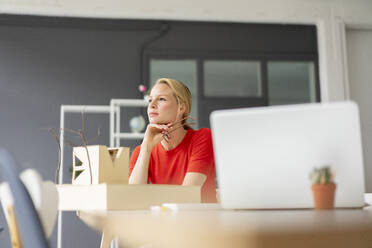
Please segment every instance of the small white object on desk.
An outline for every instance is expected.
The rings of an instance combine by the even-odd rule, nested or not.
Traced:
[[[156,213],[161,212],[165,212],[169,211],[173,212],[184,211],[206,211],[219,210],[223,210],[223,209],[219,203],[164,203],[160,206],[151,206],[151,212]]]

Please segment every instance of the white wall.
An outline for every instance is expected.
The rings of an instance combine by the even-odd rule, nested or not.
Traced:
[[[323,101],[331,101],[347,99],[349,95],[348,86],[347,67],[345,41],[345,25],[372,25],[372,0],[264,0],[235,0],[231,1],[199,0],[159,0],[155,1],[143,0],[62,0],[0,0],[0,13],[79,17],[116,18],[157,19],[184,20],[215,21],[275,23],[291,23],[316,24],[318,28],[319,58],[320,66],[321,96]]]
[[[367,192],[372,192],[372,181],[367,179],[372,179],[372,117],[371,113],[372,105],[372,78],[371,74],[372,64],[372,30],[347,29],[347,45],[349,68],[350,90],[350,97],[358,103],[360,111],[363,147],[366,178],[366,186]]]

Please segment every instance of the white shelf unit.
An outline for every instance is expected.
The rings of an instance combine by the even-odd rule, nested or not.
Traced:
[[[119,147],[120,145],[120,140],[123,139],[143,139],[144,135],[144,133],[120,133],[120,108],[123,107],[147,107],[148,103],[149,102],[143,99],[111,99],[110,104],[110,147]]]
[[[91,113],[100,114],[104,113],[109,114],[110,120],[110,147],[120,147],[120,139],[143,139],[144,135],[143,133],[120,133],[120,107],[147,107],[148,103],[145,99],[111,99],[110,105],[61,105],[60,114],[60,143],[64,144],[64,125],[65,113],[80,113],[84,112],[84,114]],[[58,215],[57,248],[62,248],[62,213],[63,212],[59,211]],[[59,184],[63,184],[63,170],[64,146],[65,145],[61,145],[61,165],[58,177]],[[114,248],[118,247],[117,241],[114,241],[111,247]]]

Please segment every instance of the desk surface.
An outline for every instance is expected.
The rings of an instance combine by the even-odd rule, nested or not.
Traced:
[[[276,247],[358,247],[372,247],[372,207],[361,209],[351,209],[323,211],[305,210],[253,210],[237,211],[231,210],[209,211],[189,211],[152,213],[148,211],[112,211],[104,212],[100,211],[80,212],[79,215],[82,220],[91,227],[119,237],[119,241],[128,246],[139,247],[150,243],[152,247]]]

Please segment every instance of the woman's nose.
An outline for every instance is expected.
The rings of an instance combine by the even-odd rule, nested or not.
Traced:
[[[153,108],[152,109],[156,108],[156,106],[155,101],[151,101],[149,104],[149,108]]]

